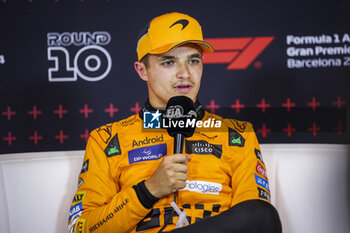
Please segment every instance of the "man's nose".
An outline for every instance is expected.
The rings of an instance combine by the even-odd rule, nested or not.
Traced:
[[[180,64],[178,66],[177,74],[177,78],[182,79],[189,79],[191,76],[191,74],[188,64],[184,63]]]

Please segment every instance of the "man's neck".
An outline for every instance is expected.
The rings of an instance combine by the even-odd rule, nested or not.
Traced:
[[[147,103],[148,101],[148,103],[152,108],[153,109],[158,110],[158,109],[162,111],[165,111],[167,103],[160,103],[157,101],[153,101],[150,99],[148,99]]]

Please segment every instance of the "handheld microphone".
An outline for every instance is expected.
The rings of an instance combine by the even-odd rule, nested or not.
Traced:
[[[195,110],[195,106],[193,102],[189,97],[183,96],[176,96],[170,98],[167,104],[165,113],[164,117],[170,127],[167,128],[167,131],[170,136],[174,138],[174,153],[183,153],[183,146],[185,137],[191,137],[195,130],[195,123],[197,116],[197,114]]]
[[[170,127],[166,128],[168,133],[171,137],[174,137],[174,154],[179,153],[183,153],[183,149],[184,141],[185,137],[190,137],[194,134],[195,129],[197,114],[195,110],[195,106],[192,100],[185,96],[176,96],[170,98],[167,104],[165,113],[163,116],[163,120],[167,121],[167,122]],[[171,204],[173,209],[166,222],[159,232],[163,232],[163,229],[169,224],[170,220],[174,214],[175,209],[179,216],[179,219],[176,227],[182,227],[183,224],[190,225],[186,217],[186,212],[179,209],[176,204],[177,194],[177,190],[174,194],[174,200]]]

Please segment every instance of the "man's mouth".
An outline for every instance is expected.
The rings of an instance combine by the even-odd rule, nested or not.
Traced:
[[[174,87],[176,91],[181,93],[184,94],[188,93],[192,90],[193,86],[192,84],[179,84]]]

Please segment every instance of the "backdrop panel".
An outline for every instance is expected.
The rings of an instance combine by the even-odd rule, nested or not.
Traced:
[[[69,150],[83,149],[90,131],[103,124],[122,119],[139,111],[147,95],[146,85],[137,75],[133,67],[136,56],[137,34],[152,17],[166,12],[177,11],[190,14],[201,23],[205,36],[216,48],[215,54],[205,54],[204,59],[205,64],[199,99],[208,110],[224,116],[252,122],[261,143],[350,143],[349,127],[350,21],[348,14],[350,8],[348,0],[296,1],[289,2],[243,1],[148,1],[134,0],[130,1],[56,0],[45,1],[27,0],[1,0],[0,8],[0,153]]]

